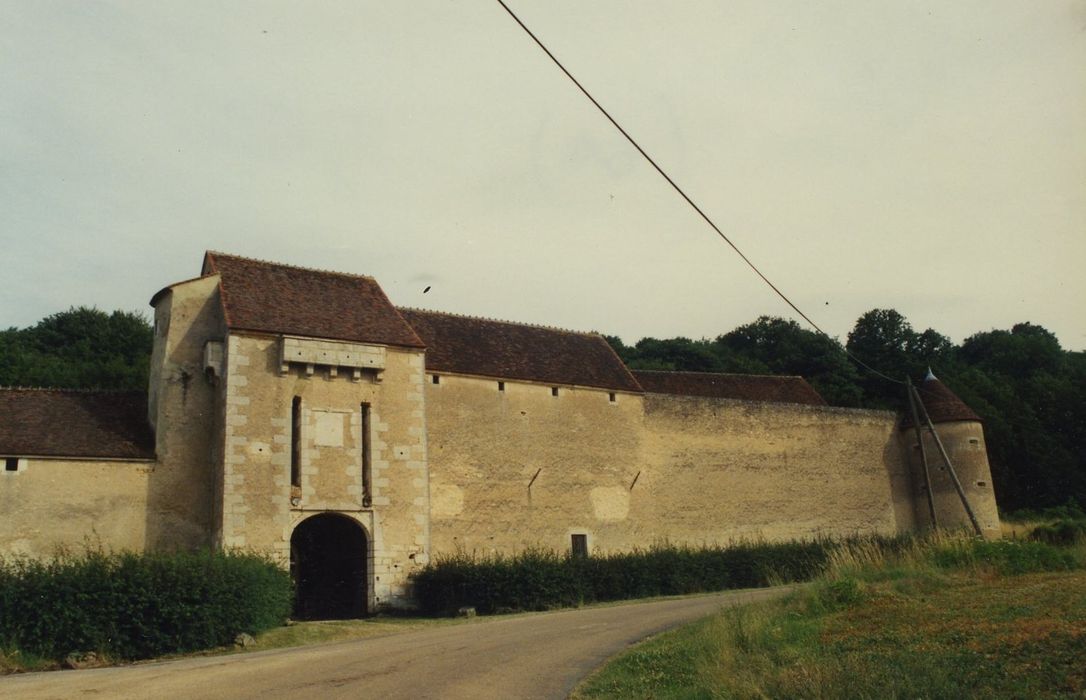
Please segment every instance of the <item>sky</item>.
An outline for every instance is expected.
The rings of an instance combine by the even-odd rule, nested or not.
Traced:
[[[72,306],[148,311],[147,301],[162,286],[198,275],[205,249],[310,267],[373,275],[395,304],[619,335],[629,344],[644,336],[711,338],[764,315],[796,317],[635,151],[493,0],[294,2],[0,0],[0,327],[23,327]],[[873,308],[896,308],[919,330],[932,327],[959,342],[974,333],[1029,320],[1055,332],[1066,349],[1086,350],[1086,0],[784,1],[508,0],[509,6],[763,272],[826,331],[844,341],[858,316]]]

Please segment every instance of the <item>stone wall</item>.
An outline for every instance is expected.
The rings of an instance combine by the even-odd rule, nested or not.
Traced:
[[[638,543],[630,534],[628,485],[637,472],[641,445],[641,398],[634,394],[616,393],[613,403],[607,390],[559,387],[556,397],[550,385],[505,381],[501,391],[497,380],[440,374],[438,385],[430,377],[426,385],[427,426],[430,446],[431,506],[434,554],[453,552],[458,548],[483,552],[512,551],[537,544],[560,549],[568,548],[571,533],[608,530],[610,547],[623,547]]]
[[[723,543],[735,538],[764,538],[772,540],[876,532],[888,535],[915,527],[907,458],[896,431],[897,417],[895,413],[791,404],[774,404],[649,394],[645,398],[645,474],[662,528],[671,541]]]
[[[429,434],[434,554],[456,551],[507,552],[533,545],[568,550],[572,534],[586,534],[591,551],[623,550],[666,541],[676,544],[726,543],[741,538],[781,539],[874,532],[891,534],[915,526],[907,459],[896,432],[895,413],[657,395],[615,394],[606,390],[560,387],[556,397],[549,386],[506,381],[501,392],[497,381],[441,374],[438,384],[427,382],[427,419]]]
[[[0,471],[0,508],[4,523],[0,530],[0,554],[50,558],[62,548],[77,554],[87,547],[94,549],[143,551],[150,544],[149,537],[157,529],[149,525],[151,502],[161,502],[164,494],[151,491],[156,483],[154,462],[20,458],[18,471]]]

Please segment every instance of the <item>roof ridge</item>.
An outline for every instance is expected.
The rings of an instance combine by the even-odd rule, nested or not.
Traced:
[[[212,250],[206,250],[204,255],[216,256],[234,259],[276,267],[288,268],[305,272],[313,272],[323,274],[339,276],[354,279],[367,279],[376,283],[376,279],[373,275],[346,272],[296,265],[229,253]],[[208,275],[200,275],[203,277]]]
[[[758,374],[752,374],[733,372],[713,372],[689,370],[664,370],[642,369],[631,368],[630,372],[650,372],[664,374],[692,374],[718,376],[752,377],[761,378],[788,379],[790,378],[799,379],[806,379],[801,375]]]
[[[580,331],[556,326],[503,319],[444,311],[439,311],[406,306],[396,306],[397,310],[402,310],[450,317],[484,321],[560,332],[574,335],[603,338],[602,334],[596,331]]]

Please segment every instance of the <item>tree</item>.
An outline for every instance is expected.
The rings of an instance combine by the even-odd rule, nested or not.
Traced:
[[[47,317],[34,326],[21,330],[11,328],[0,333],[0,385],[69,388],[94,388],[146,390],[153,331],[141,314],[119,311],[108,313],[93,308],[79,307]]]
[[[847,350],[869,367],[861,369],[861,380],[866,406],[899,410],[904,402],[904,390],[898,382],[907,377],[922,376],[928,367],[951,364],[953,345],[948,338],[930,329],[917,334],[904,316],[892,309],[874,309],[862,315],[848,336]]]
[[[730,359],[730,366],[765,367],[765,373],[803,376],[832,405],[859,406],[862,398],[858,374],[837,342],[818,333],[804,329],[794,321],[775,317],[762,316],[752,323],[747,324],[717,338],[714,344],[720,357]]]

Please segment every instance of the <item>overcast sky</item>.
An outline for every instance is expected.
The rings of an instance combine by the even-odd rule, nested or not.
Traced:
[[[492,0],[385,2],[63,2],[0,0],[0,242],[4,256],[0,327],[25,326],[74,304],[141,311],[158,288],[197,275],[204,249],[374,276],[397,304],[617,334],[630,343],[643,336],[713,337],[764,314],[790,316],[789,310],[655,173]],[[1086,2],[1065,0],[704,2],[509,0],[510,6],[765,273],[825,329],[843,340],[859,315],[872,308],[896,308],[919,330],[931,326],[958,341],[975,332],[1030,321],[1055,331],[1066,348],[1086,349]]]

